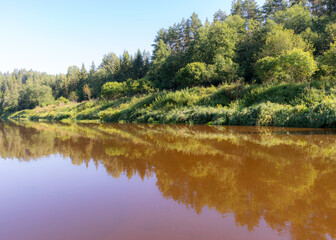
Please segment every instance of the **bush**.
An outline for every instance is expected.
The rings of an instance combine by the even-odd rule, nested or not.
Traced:
[[[176,80],[178,85],[182,88],[189,87],[197,86],[210,85],[211,81],[212,79],[213,81],[214,73],[214,68],[209,65],[209,68],[206,63],[200,62],[195,62],[188,64],[183,68],[179,70],[176,76]]]
[[[238,75],[237,76],[238,64],[234,62],[233,62],[231,58],[223,57],[223,56],[219,54],[215,56],[214,61],[214,66],[218,75],[218,78],[219,82],[223,82],[223,80],[224,80],[228,82],[232,82],[237,79]],[[212,65],[209,65],[209,67],[212,67]],[[217,76],[212,76],[216,78]]]
[[[124,95],[126,91],[126,83],[124,82],[121,83],[117,82],[107,82],[102,86],[101,95],[103,98],[107,99],[111,99]]]
[[[69,97],[68,97],[70,101],[75,102],[77,102],[79,98],[78,98],[77,94],[73,91],[74,92],[70,92]]]
[[[285,52],[286,53],[278,57],[266,57],[261,59],[256,63],[255,68],[256,73],[259,78],[264,82],[303,82],[309,80],[309,79],[317,69],[317,65],[311,53],[304,51],[300,49],[296,49]]]
[[[52,89],[48,86],[41,85],[39,86],[35,86],[31,84],[24,86],[20,92],[19,91],[18,105],[19,109],[31,109],[36,107],[37,106],[44,106],[50,104],[54,102],[54,99],[52,95]]]
[[[311,53],[307,52],[302,51],[304,50],[298,49],[294,49],[281,56],[280,57],[280,66],[282,70],[287,77],[290,81],[299,82],[307,81],[313,74],[317,69],[317,65]]]
[[[65,103],[65,104],[69,102],[69,100],[62,96],[60,97],[56,100],[56,103],[60,104],[61,103]]]
[[[320,67],[324,73],[324,75],[336,76],[336,43],[332,44],[331,43],[330,49],[324,53],[324,55],[320,58],[320,62],[321,66]]]
[[[274,57],[270,57],[268,56],[259,60],[258,60],[255,66],[255,70],[256,74],[262,81],[263,82],[276,82],[279,80],[280,76],[278,76],[279,72],[281,72],[281,70],[278,59]]]
[[[150,82],[145,79],[133,80],[134,79],[129,79],[125,82],[109,82],[104,84],[101,91],[101,96],[106,99],[114,99],[118,97],[122,97],[122,96],[139,94],[152,92],[153,88],[151,87]]]
[[[129,95],[141,94],[146,93],[153,92],[154,90],[151,84],[147,79],[143,78],[138,80],[128,79],[126,82],[126,86],[125,93]]]

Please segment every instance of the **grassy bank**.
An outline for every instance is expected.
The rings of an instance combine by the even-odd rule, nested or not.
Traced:
[[[8,119],[39,121],[90,121],[136,123],[175,123],[198,124],[231,125],[249,125],[329,128],[336,127],[336,88],[332,85],[319,82],[294,84],[290,83],[267,85],[252,85],[232,84],[206,88],[198,87],[176,91],[158,92],[121,98],[113,100],[90,101],[79,103],[63,103],[56,105],[50,105],[46,107],[20,111],[6,116]]]

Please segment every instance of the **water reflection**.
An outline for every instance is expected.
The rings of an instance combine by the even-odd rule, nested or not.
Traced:
[[[33,123],[0,123],[0,154],[2,158],[15,158],[21,161],[28,161],[58,153],[65,157],[70,157],[74,165],[94,163],[105,167],[107,173],[117,179],[122,173],[131,178],[135,173],[143,178],[155,175],[158,179],[156,184],[163,197],[172,199],[200,213],[204,207],[214,209],[225,217],[228,213],[233,213],[237,226],[247,226],[249,231],[253,231],[263,218],[273,230],[290,232],[292,239],[321,239],[336,238],[336,163],[334,158],[336,151],[336,132],[328,130],[312,130],[269,128],[239,127],[174,126],[160,125],[106,125],[84,124],[76,125]]]

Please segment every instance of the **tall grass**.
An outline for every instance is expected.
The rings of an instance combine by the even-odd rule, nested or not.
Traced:
[[[306,127],[336,127],[336,90],[332,84],[323,84],[319,82],[311,83],[288,83],[265,85],[224,84],[218,87],[198,87],[176,91],[165,91],[122,98],[109,101],[92,101],[80,103],[70,103],[59,106],[51,106],[21,111],[13,114],[8,118],[19,119],[24,119],[36,121],[57,121],[66,120],[70,121],[97,120],[104,122],[159,123],[211,124],[218,125],[250,125],[273,126]]]

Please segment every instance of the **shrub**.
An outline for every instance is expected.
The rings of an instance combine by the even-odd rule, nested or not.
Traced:
[[[222,82],[224,80],[228,82],[232,82],[237,79],[237,75],[238,65],[237,63],[233,62],[231,58],[223,57],[223,56],[219,54],[217,55],[216,55],[214,59],[214,63],[215,63],[213,67],[216,69],[216,73],[218,74],[218,80]],[[217,76],[214,76],[214,74],[212,74],[215,79]],[[209,65],[209,67],[212,67],[212,65]]]
[[[210,65],[208,68],[207,64],[200,62],[194,62],[189,64],[188,64],[183,68],[179,70],[176,76],[176,80],[178,84],[181,88],[189,87],[206,85],[210,85],[212,78],[213,80],[214,72],[214,68]]]
[[[126,86],[125,93],[129,95],[141,94],[146,93],[153,92],[154,90],[151,84],[147,79],[143,78],[138,80],[128,79],[126,82]]]
[[[256,63],[255,68],[256,75],[263,81],[261,82],[276,82],[281,77],[277,74],[281,71],[281,67],[280,69],[278,58],[272,57],[267,56],[267,57],[261,59]]]
[[[266,39],[265,45],[263,46],[260,54],[259,57],[267,57],[265,56],[277,57],[289,51],[296,49],[301,49],[305,51],[311,51],[311,46],[305,42],[301,36],[294,33],[294,31],[290,29],[285,29],[280,25],[278,26],[277,26],[271,31]]]
[[[302,51],[304,50],[298,49],[294,49],[281,56],[280,57],[280,66],[285,75],[287,75],[290,80],[290,81],[301,82],[308,80],[317,69],[317,65],[311,53],[307,52]]]
[[[73,91],[74,92],[70,92],[68,99],[73,102],[77,102],[79,98],[78,98],[77,94]]]
[[[56,103],[59,103],[57,104],[61,103],[65,103],[65,104],[69,102],[69,100],[62,96],[60,97],[56,100]]]
[[[324,53],[324,54],[320,59],[321,68],[325,75],[327,75],[336,76],[336,43],[332,44],[331,43],[330,49]]]
[[[266,57],[261,59],[256,63],[255,68],[256,73],[259,78],[264,82],[280,82],[284,81],[289,82],[300,82],[307,81],[317,69],[317,65],[311,53],[303,51],[302,49],[296,49],[285,52],[286,53],[278,57]]]
[[[133,80],[134,79],[129,79],[125,82],[108,82],[103,85],[101,92],[101,96],[106,99],[115,99],[115,98],[124,96],[128,95],[132,95],[151,92],[154,90],[151,86],[150,82],[145,79]]]
[[[36,107],[37,106],[44,106],[50,104],[54,102],[54,99],[52,95],[52,89],[48,86],[41,85],[39,86],[34,86],[33,84],[29,84],[22,88],[23,89],[19,92],[18,105],[19,109],[31,109]]]
[[[117,82],[107,82],[102,86],[101,95],[102,97],[107,99],[111,99],[124,95],[126,91],[126,83],[124,82],[121,83]]]

